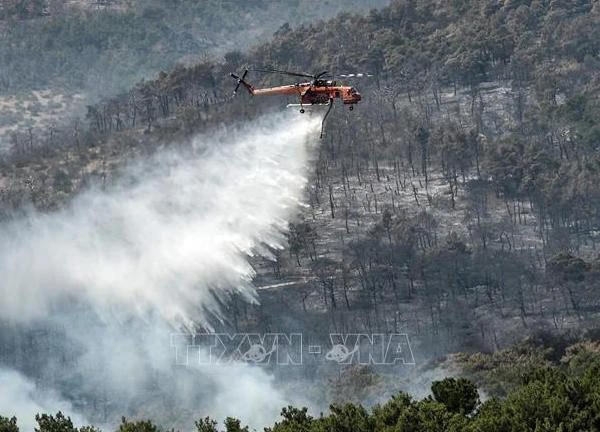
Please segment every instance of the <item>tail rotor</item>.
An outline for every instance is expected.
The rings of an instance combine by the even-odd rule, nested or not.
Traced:
[[[233,92],[234,97],[236,95],[239,88],[242,83],[246,88],[250,89],[250,85],[245,81],[245,77],[246,77],[248,73],[248,69],[246,69],[243,74],[241,78],[237,75],[233,73],[230,73],[230,76],[237,80],[237,84]]]

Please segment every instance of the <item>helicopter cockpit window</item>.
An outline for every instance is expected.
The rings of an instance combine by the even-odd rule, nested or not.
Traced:
[[[357,94],[357,90],[355,88],[351,88],[350,91],[351,94],[353,95]]]

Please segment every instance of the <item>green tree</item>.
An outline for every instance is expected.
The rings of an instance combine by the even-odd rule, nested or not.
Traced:
[[[117,432],[160,432],[158,426],[153,423],[149,420],[140,420],[135,422],[129,421],[124,417],[122,417],[122,421],[117,430]]]
[[[479,398],[476,386],[471,382],[464,378],[446,378],[441,381],[433,381],[431,389],[434,397],[437,402],[442,403],[451,413],[458,413],[463,415],[467,415],[473,412],[479,402]]]
[[[17,425],[17,418],[13,416],[12,418],[8,418],[6,417],[0,416],[0,432],[19,432],[19,429]]]
[[[325,431],[340,432],[370,432],[374,431],[374,423],[372,418],[363,406],[349,403],[341,405],[330,405],[331,414],[320,423],[321,430]]]
[[[504,409],[503,401],[496,397],[492,397],[483,403],[478,410],[477,413],[472,422],[466,430],[468,431],[487,432],[510,432],[514,431],[511,424],[511,419],[509,415]]]
[[[224,425],[225,423],[226,432],[249,432],[249,430],[248,426],[241,427],[241,421],[232,417],[227,417],[225,420]]]
[[[59,411],[55,416],[50,415],[46,414],[36,414],[35,419],[39,426],[40,427],[33,429],[37,432],[77,432],[77,428],[74,427],[70,417],[65,417],[63,413]]]
[[[402,392],[394,396],[383,405],[378,405],[373,408],[373,414],[376,427],[375,429],[379,431],[395,430],[396,426],[400,424],[404,421],[405,416],[414,410],[414,403],[410,395]]]
[[[79,428],[79,432],[101,432],[101,430],[93,426],[81,426],[83,427]]]
[[[276,422],[272,428],[265,428],[265,432],[282,432],[305,431],[309,431],[313,424],[313,418],[308,413],[308,409],[304,407],[300,409],[290,406],[282,408],[281,417],[284,419],[280,422]]]
[[[217,421],[213,420],[209,417],[205,417],[205,418],[199,420],[195,422],[195,425],[197,432],[218,432],[217,429]]]

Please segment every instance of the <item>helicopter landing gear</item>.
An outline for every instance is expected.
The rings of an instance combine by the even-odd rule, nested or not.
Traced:
[[[350,111],[353,111],[354,107],[352,104],[349,108]]]
[[[306,112],[305,111],[303,108],[298,111],[302,114]]]

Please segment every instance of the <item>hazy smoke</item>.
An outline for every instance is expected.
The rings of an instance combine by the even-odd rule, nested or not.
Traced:
[[[286,400],[271,385],[269,376],[260,369],[240,364],[214,367],[210,370],[174,370],[168,334],[180,325],[207,324],[208,312],[219,313],[217,298],[225,298],[234,290],[251,300],[255,297],[251,282],[254,273],[245,256],[267,251],[263,246],[282,247],[288,218],[295,213],[304,188],[307,164],[320,119],[287,115],[262,120],[251,126],[196,138],[192,143],[161,151],[153,159],[128,166],[118,183],[105,192],[94,188],[78,196],[68,208],[52,214],[33,214],[0,227],[0,318],[24,331],[33,326],[53,329],[46,368],[39,374],[76,400],[72,403],[99,418],[96,408],[84,404],[90,394],[110,408],[106,415],[139,414],[170,411],[162,419],[187,417],[187,428],[193,427],[192,419],[211,414],[220,419],[226,415],[235,415],[258,427],[272,420]],[[24,413],[25,397],[16,401],[0,398],[0,414]],[[47,412],[45,405],[31,407]]]
[[[5,370],[0,367],[0,410],[9,412],[11,417],[16,416],[19,420],[19,427],[25,431],[33,431],[35,424],[35,415],[38,413],[55,413],[58,411],[69,412],[73,411],[71,403],[59,397],[52,391],[41,391],[33,382],[14,370]],[[84,419],[76,415],[71,416],[74,425],[83,425],[86,423]]]

